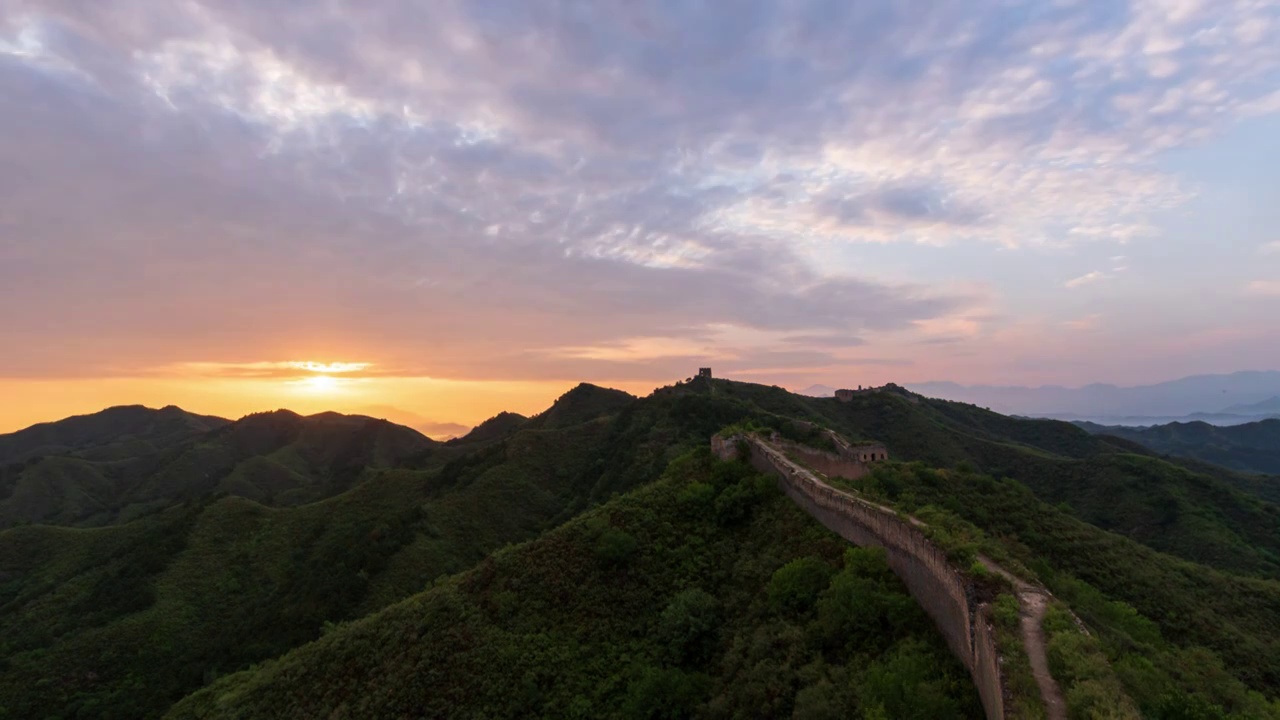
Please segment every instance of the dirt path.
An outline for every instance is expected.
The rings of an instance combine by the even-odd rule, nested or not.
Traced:
[[[1049,720],[1066,720],[1067,716],[1065,702],[1058,685],[1050,673],[1047,661],[1045,636],[1041,625],[1048,603],[1047,597],[1040,590],[1029,587],[1025,590],[1019,588],[1018,595],[1021,612],[1021,627],[1024,645],[1030,664],[1044,703]]]
[[[980,561],[988,570],[1000,574],[1013,584],[1020,609],[1020,624],[1024,647],[1045,708],[1048,720],[1067,720],[1066,705],[1059,686],[1048,669],[1046,642],[1042,622],[1048,606],[1048,596],[1046,591],[1019,578],[985,557],[979,557]]]

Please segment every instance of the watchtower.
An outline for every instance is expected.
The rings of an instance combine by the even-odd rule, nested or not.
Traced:
[[[699,368],[697,375],[698,378],[712,379],[712,369],[709,367],[705,367],[703,368]]]

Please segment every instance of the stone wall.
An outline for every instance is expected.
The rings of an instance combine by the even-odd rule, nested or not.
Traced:
[[[1003,702],[1005,689],[1001,672],[1001,663],[989,606],[985,603],[981,603],[972,614],[973,634],[973,657],[971,666],[966,662],[983,703],[988,718],[1003,718]],[[994,707],[990,699],[998,700],[998,705]]]
[[[866,475],[869,471],[869,466],[865,463],[840,454],[833,453],[797,443],[776,440],[770,442],[775,446],[784,449],[787,454],[798,459],[806,466],[829,477],[841,477],[849,479],[857,479]]]
[[[791,499],[825,526],[856,545],[884,547],[890,568],[902,579],[913,597],[936,623],[951,649],[969,671],[981,698],[987,718],[1004,718],[1004,684],[999,673],[999,656],[985,607],[977,605],[970,581],[951,564],[942,550],[929,540],[911,520],[900,517],[892,510],[833,488],[768,444],[752,436],[736,436],[728,438],[713,437],[712,449],[720,458],[733,459],[738,457],[742,440],[748,443],[751,462],[758,470],[778,477],[780,486]]]

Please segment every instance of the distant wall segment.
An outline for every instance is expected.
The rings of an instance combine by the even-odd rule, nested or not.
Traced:
[[[737,459],[745,449],[750,463],[760,471],[777,477],[780,487],[799,506],[830,529],[856,545],[884,547],[889,565],[939,628],[952,652],[960,659],[972,677],[988,718],[1004,719],[1005,685],[1001,676],[999,655],[986,605],[977,602],[971,581],[951,563],[944,552],[924,535],[912,522],[890,509],[833,488],[769,443],[754,435],[738,435],[712,438],[712,451],[722,459]],[[867,465],[842,457],[845,453],[830,453],[789,443],[786,448],[818,471],[830,476],[859,477],[867,472]]]

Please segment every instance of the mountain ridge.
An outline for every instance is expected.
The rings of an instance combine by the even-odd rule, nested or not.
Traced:
[[[908,383],[909,388],[926,395],[989,407],[1008,414],[1058,416],[1076,416],[1080,419],[1115,416],[1177,417],[1199,412],[1213,413],[1230,405],[1257,402],[1280,394],[1280,371],[1262,370],[1219,374],[1194,375],[1149,385],[1125,386],[1097,383],[1076,387],[1045,385],[1036,387],[980,385],[969,386],[951,382]]]
[[[42,455],[80,452],[129,441],[154,442],[164,445],[180,442],[190,436],[228,425],[231,421],[220,417],[199,415],[172,405],[154,409],[141,405],[110,406],[100,411],[37,424],[10,433],[0,434],[0,465],[22,461]]]
[[[1131,440],[1160,454],[1190,458],[1240,471],[1280,476],[1280,419],[1268,419],[1244,424],[1222,427],[1203,422],[1180,422],[1144,427],[1108,426],[1091,423],[1075,423],[1093,434],[1106,434]],[[1273,500],[1280,500],[1280,477],[1272,482],[1277,486]]]

